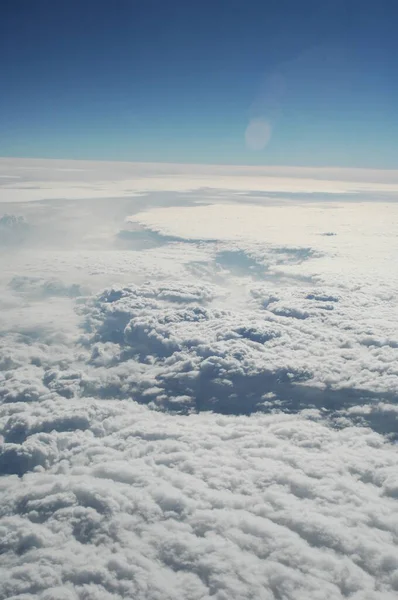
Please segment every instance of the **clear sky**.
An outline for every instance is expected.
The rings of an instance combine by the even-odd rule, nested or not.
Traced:
[[[176,162],[353,166],[398,168],[398,2],[394,0],[335,0],[331,2],[299,0],[182,0],[1,0],[0,5],[0,156],[18,156]]]

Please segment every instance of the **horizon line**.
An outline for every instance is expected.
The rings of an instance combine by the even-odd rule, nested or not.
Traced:
[[[0,161],[44,161],[65,162],[104,163],[110,163],[126,165],[158,166],[158,165],[175,167],[180,166],[203,167],[216,168],[221,167],[228,167],[257,170],[262,169],[277,170],[281,169],[306,171],[320,171],[324,170],[331,171],[348,171],[353,172],[353,171],[381,173],[398,174],[398,168],[388,168],[349,166],[323,165],[281,164],[251,164],[227,162],[223,163],[192,162],[158,161],[128,160],[87,158],[49,157],[43,156],[39,157],[27,156],[0,156]]]

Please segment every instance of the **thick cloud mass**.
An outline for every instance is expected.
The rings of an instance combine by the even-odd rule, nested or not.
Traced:
[[[25,202],[11,212],[4,196],[0,224],[0,600],[120,600],[124,598],[186,600],[394,600],[398,592],[398,335],[396,306],[397,274],[391,267],[398,250],[396,232],[398,207],[392,194],[378,204],[362,197],[339,203],[336,190],[320,204],[311,199],[242,195],[242,179],[232,194],[234,179],[219,178],[215,189],[182,194],[159,193],[128,197],[125,182],[123,197],[106,200],[103,180],[87,199],[92,181],[80,164],[86,200]],[[43,177],[48,177],[43,199],[65,184],[60,168],[30,172],[23,162],[0,164],[0,169],[21,173],[23,199],[36,200]],[[162,183],[141,165],[143,176],[156,190]],[[30,176],[35,183],[35,198],[26,198]],[[372,174],[383,190],[383,174]],[[127,169],[116,164],[115,179]],[[298,182],[286,178],[284,191]],[[320,183],[305,181],[309,190]],[[15,182],[7,191],[19,193]]]
[[[66,410],[60,401],[46,400],[34,411],[25,410],[19,426],[29,437],[25,444],[9,444],[8,459],[27,472],[23,478],[11,477],[2,479],[2,557],[1,598],[248,598],[394,598],[398,583],[397,523],[396,512],[397,484],[397,461],[387,443],[373,431],[351,428],[332,430],[316,413],[299,416],[216,417],[205,413],[183,417],[155,413],[128,401],[100,403],[92,399],[82,405],[70,404]]]
[[[230,414],[246,414],[276,405],[290,411],[313,406],[329,410],[344,409],[352,403],[357,404],[377,399],[386,401],[395,398],[398,380],[396,344],[363,336],[360,322],[354,327],[346,327],[344,299],[321,291],[314,292],[290,291],[286,299],[269,294],[269,290],[256,287],[250,290],[251,304],[227,310],[219,307],[220,288],[185,286],[182,282],[179,288],[149,285],[111,289],[80,306],[88,333],[80,341],[92,351],[79,384],[85,395],[94,395],[128,397],[169,410],[210,410]],[[228,305],[228,300],[224,297],[222,305]]]

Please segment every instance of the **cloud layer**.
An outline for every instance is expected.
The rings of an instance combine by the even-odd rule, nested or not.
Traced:
[[[372,431],[354,428],[332,429],[315,412],[299,416],[216,417],[207,413],[185,417],[157,413],[128,402],[100,402],[93,400],[65,409],[65,404],[54,400],[42,401],[35,411],[26,410],[23,425],[28,442],[8,445],[8,464],[17,463],[26,476],[2,479],[2,553],[1,598],[248,598],[394,598],[398,585],[398,571],[396,502],[397,496],[397,461],[386,441]]]
[[[7,190],[19,183],[13,179],[1,187],[0,206],[0,527],[0,600],[119,600],[123,598],[205,600],[343,600],[393,600],[398,592],[398,450],[398,332],[396,316],[397,275],[391,266],[398,249],[396,231],[398,214],[395,202],[348,202],[340,197],[321,203],[312,197],[233,196],[219,178],[219,191],[172,194],[164,192],[91,201],[44,201],[72,176],[95,198],[102,185],[97,164],[48,164],[1,162],[5,174],[38,180],[36,192],[11,212]],[[184,168],[139,166],[114,165],[115,181],[133,170],[144,179],[172,178],[186,187]],[[195,178],[221,177],[216,168],[194,167]],[[373,183],[393,185],[395,174],[372,173]],[[289,176],[309,178],[304,171]],[[317,175],[332,178],[333,170]]]

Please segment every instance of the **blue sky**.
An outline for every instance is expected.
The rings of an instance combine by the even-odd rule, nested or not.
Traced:
[[[398,39],[396,32],[398,9],[395,1],[335,0],[332,4],[316,1],[197,1],[73,0],[3,0],[0,4],[0,156],[16,156],[176,162],[353,166],[396,168],[398,161]]]

